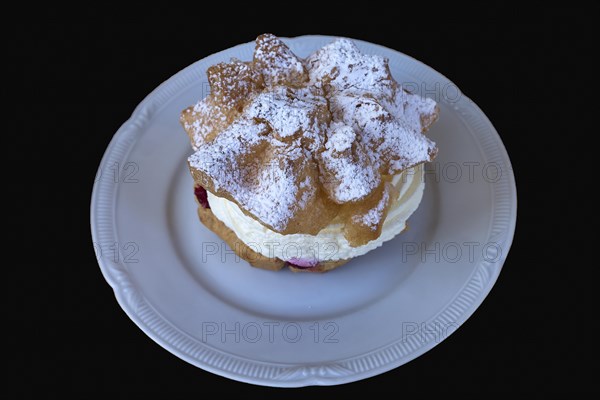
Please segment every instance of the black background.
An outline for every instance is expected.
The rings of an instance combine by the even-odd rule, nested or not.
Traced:
[[[593,215],[585,210],[593,201],[584,184],[575,183],[582,175],[594,181],[586,160],[592,160],[595,150],[587,139],[596,132],[590,123],[596,112],[595,71],[592,16],[598,8],[542,8],[530,12],[514,7],[457,10],[428,7],[395,15],[381,9],[378,16],[367,16],[362,9],[351,15],[321,8],[268,19],[259,8],[248,6],[242,22],[232,22],[228,14],[235,6],[226,3],[218,13],[196,8],[176,10],[165,4],[159,7],[147,6],[129,14],[113,9],[54,9],[22,12],[4,32],[9,52],[7,85],[16,89],[9,101],[13,113],[6,138],[21,140],[21,144],[8,144],[5,160],[31,166],[30,175],[9,177],[11,188],[23,191],[14,212],[19,219],[34,216],[32,223],[17,222],[12,228],[21,236],[14,251],[25,256],[20,262],[28,276],[11,280],[6,286],[34,299],[35,306],[11,297],[10,307],[24,347],[19,345],[12,382],[21,394],[37,388],[50,392],[191,395],[204,396],[209,392],[224,394],[336,395],[391,387],[396,395],[465,392],[488,393],[522,390],[549,392],[591,389],[592,369],[585,366],[595,359],[593,339],[592,238],[579,228],[580,222],[591,224]],[[94,258],[89,227],[89,201],[97,166],[113,134],[148,93],[170,76],[202,57],[252,39],[264,31],[288,37],[314,33],[358,38],[387,46],[417,58],[447,76],[484,110],[501,135],[512,161],[518,187],[519,211],[515,241],[498,282],[481,307],[455,334],[421,357],[393,371],[359,382],[336,387],[289,390],[262,388],[225,379],[192,366],[163,350],[134,325],[119,307]]]

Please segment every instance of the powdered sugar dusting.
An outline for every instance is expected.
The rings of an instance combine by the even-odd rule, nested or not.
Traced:
[[[384,57],[362,54],[354,44],[349,39],[339,39],[324,47],[308,57],[306,62],[308,67],[311,84],[328,86],[329,91],[337,92],[341,91],[346,93],[375,95],[379,98],[392,99],[396,83],[391,78],[387,61]]]
[[[197,103],[194,107],[187,110],[190,113],[189,118],[182,117],[183,126],[190,135],[192,146],[196,151],[204,143],[212,138],[212,134],[219,127],[225,127],[227,123],[228,118],[227,114],[228,110],[223,106],[217,105],[213,106],[209,98],[205,98]]]
[[[384,190],[382,197],[373,208],[370,209],[365,213],[361,215],[356,215],[352,216],[352,222],[358,224],[366,226],[374,231],[379,227],[380,223],[384,220],[386,208],[389,200],[389,190]]]
[[[223,129],[231,123],[240,112],[248,97],[262,90],[263,86],[263,80],[261,74],[253,68],[251,64],[237,60],[232,60],[231,62],[217,64],[209,68],[207,73],[211,88],[210,95],[198,102],[194,107],[186,109],[181,115],[180,120],[191,139],[192,146],[196,151],[202,145],[210,141]]]
[[[296,181],[295,164],[301,161],[303,154],[300,148],[285,146],[270,134],[271,127],[266,123],[245,116],[238,119],[222,132],[207,146],[203,146],[189,158],[190,166],[212,178],[212,184],[216,193],[232,193],[237,203],[244,209],[249,211],[264,223],[270,225],[276,230],[283,230],[299,208],[306,205],[315,195],[317,186],[309,176],[299,186]],[[274,152],[278,155],[270,162],[263,159],[257,152],[265,153]],[[299,195],[305,204],[296,200]]]
[[[316,194],[316,185],[306,185],[302,190],[297,186],[293,163],[297,162],[298,158],[292,157],[283,159],[283,163],[274,163],[261,170],[257,178],[256,187],[251,189],[240,187],[235,191],[238,202],[248,210],[252,210],[256,217],[265,223],[280,231],[285,230],[288,223],[299,209],[304,208]]]
[[[357,203],[365,199],[382,185],[382,175],[394,175],[408,168],[432,159],[437,151],[435,144],[422,134],[437,117],[438,109],[435,101],[407,93],[391,77],[386,58],[362,54],[349,39],[340,39],[324,47],[303,61],[297,58],[281,40],[267,33],[258,37],[253,62],[235,60],[210,67],[208,73],[212,94],[181,114],[181,121],[191,140],[196,153],[188,159],[196,179],[206,179],[208,187],[218,195],[233,200],[246,212],[278,232],[284,232],[290,225],[299,226],[298,218],[306,218],[305,210],[331,210],[319,196],[324,191],[327,197],[326,203]],[[375,207],[347,222],[365,225],[376,231],[383,222],[389,195],[386,189],[382,198]]]
[[[302,63],[279,38],[271,34],[265,34],[258,37],[256,41],[256,48],[254,54],[254,60],[261,71],[266,85],[271,86],[286,84],[300,85],[308,79],[306,72]]]
[[[352,145],[356,139],[356,135],[353,129],[349,126],[338,123],[333,123],[330,129],[330,134],[328,139],[326,143],[326,150],[330,151],[341,152],[350,149]]]
[[[437,118],[439,111],[437,104],[434,100],[410,93],[402,89],[396,91],[393,102],[385,103],[387,109],[395,118],[403,121],[413,130],[419,132],[424,132]]]
[[[261,144],[266,143],[266,135],[270,128],[266,123],[259,123],[249,118],[239,118],[222,132],[208,145],[202,146],[188,159],[190,166],[209,175],[212,179],[215,191],[220,191],[223,187],[227,190],[234,189],[237,194],[238,190],[251,182],[246,182],[244,171],[236,167],[240,160],[255,149]]]
[[[283,86],[278,86],[269,91],[265,91],[252,100],[245,111],[245,115],[265,121],[272,127],[274,133],[280,140],[292,139],[301,134],[305,140],[309,140],[313,143],[320,143],[327,126],[317,118],[320,110],[326,113],[326,102],[323,97],[315,96],[307,88],[293,89]]]
[[[365,197],[380,184],[380,174],[370,161],[366,153],[360,144],[355,142],[356,136],[353,128],[337,121],[331,125],[328,139],[325,144],[325,149],[321,154],[321,164],[322,170],[321,181],[330,198],[338,203],[357,201]],[[354,143],[354,152],[351,148]]]
[[[400,172],[405,169],[431,159],[435,152],[435,144],[430,140],[404,121],[396,118],[374,99],[366,96],[357,97],[339,94],[331,99],[331,107],[334,115],[346,124],[351,126],[360,133],[359,140],[367,150],[372,163],[385,174],[392,175]]]

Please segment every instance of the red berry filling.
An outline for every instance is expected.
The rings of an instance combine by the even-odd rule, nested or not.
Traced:
[[[199,203],[202,207],[206,209],[210,209],[210,207],[207,196],[207,191],[201,186],[195,186],[194,191],[194,193]]]
[[[291,259],[286,262],[296,268],[298,268],[307,269],[316,267],[318,265],[318,261],[314,260],[309,260],[298,258],[291,258]]]

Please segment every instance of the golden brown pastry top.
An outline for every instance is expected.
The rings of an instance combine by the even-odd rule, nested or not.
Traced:
[[[340,39],[322,48],[304,60],[297,58],[281,40],[269,34],[257,37],[253,62],[244,62],[237,60],[212,66],[207,71],[211,92],[209,96],[182,112],[181,121],[196,151],[189,159],[190,169],[197,183],[216,195],[234,202],[246,213],[274,231],[284,234],[302,233],[316,234],[334,219],[345,224],[345,236],[352,245],[360,245],[378,237],[389,207],[395,198],[394,187],[390,184],[392,177],[406,169],[432,159],[437,151],[436,145],[422,134],[437,119],[438,109],[435,101],[405,92],[391,77],[386,58],[362,54],[350,40]]]

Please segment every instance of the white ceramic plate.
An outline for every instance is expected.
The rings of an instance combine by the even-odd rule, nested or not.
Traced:
[[[409,219],[410,230],[378,249],[327,274],[295,274],[287,270],[276,272],[259,270],[236,258],[221,240],[198,221],[186,159],[192,153],[187,137],[178,122],[179,112],[205,95],[208,88],[205,72],[210,65],[233,58],[251,60],[254,43],[243,44],[198,61],[159,86],[136,109],[131,117],[116,133],[101,162],[91,201],[91,229],[100,267],[125,312],[150,337],[172,353],[198,367],[235,380],[270,386],[330,385],[360,380],[395,368],[428,351],[460,326],[479,306],[496,281],[512,241],[516,219],[516,191],[510,161],[497,132],[481,110],[440,73],[401,53],[363,41],[354,41],[363,52],[387,56],[393,76],[410,89],[438,100],[442,116],[428,134],[438,143],[439,156],[428,168],[425,195],[418,211]],[[307,36],[285,40],[296,54],[303,57],[334,39],[326,36]]]

